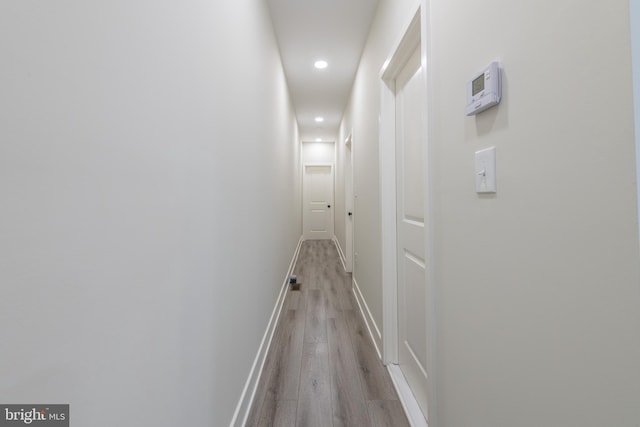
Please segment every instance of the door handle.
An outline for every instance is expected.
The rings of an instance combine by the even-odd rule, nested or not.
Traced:
[[[354,214],[352,212],[348,212],[348,216],[352,216]]]
[[[327,204],[327,208],[331,208],[331,207],[330,203],[328,206]]]

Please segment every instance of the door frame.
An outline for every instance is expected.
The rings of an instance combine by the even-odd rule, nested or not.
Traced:
[[[348,155],[350,164],[350,174],[344,176],[345,184],[345,239],[345,271],[353,273],[354,268],[354,244],[355,240],[354,236],[355,232],[355,200],[354,177],[354,157],[353,153],[354,145],[353,130],[351,130],[344,143],[345,145],[345,159]],[[350,195],[347,191],[347,182],[350,182]],[[350,219],[347,211],[350,206],[352,214]]]
[[[330,235],[327,239],[332,240],[335,236],[335,167],[333,163],[311,162],[313,163],[303,163],[302,168],[302,217],[303,239],[307,241],[310,237],[307,232],[307,227],[306,227],[308,219],[306,201],[306,167],[329,167],[331,172],[330,183],[331,181],[331,199],[330,203],[331,205],[330,212],[331,220]]]
[[[392,49],[379,74],[381,101],[379,136],[382,259],[383,327],[383,340],[382,345],[383,363],[388,366],[393,377],[393,366],[398,364],[398,352],[399,344],[397,262],[396,163],[395,80],[398,74],[419,43],[421,62],[424,71],[424,128],[423,132],[426,142],[423,148],[424,179],[426,180],[425,215],[425,249],[427,268],[427,293],[430,297],[427,303],[427,350],[428,394],[427,401],[428,407],[429,427],[437,426],[435,393],[436,377],[436,300],[434,245],[433,170],[431,158],[433,140],[430,126],[433,110],[430,105],[431,82],[429,22],[428,0],[422,0],[410,16],[399,40]]]

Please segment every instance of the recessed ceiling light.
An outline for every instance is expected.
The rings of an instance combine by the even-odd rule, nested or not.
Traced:
[[[324,118],[322,117],[316,117],[315,120],[315,122],[319,123],[324,122]]]
[[[316,142],[322,142],[322,138],[316,138]]]
[[[327,68],[328,64],[327,61],[321,60],[319,60],[314,63],[314,66],[319,69],[323,69]]]

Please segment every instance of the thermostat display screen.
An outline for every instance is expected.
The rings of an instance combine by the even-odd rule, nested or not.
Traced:
[[[466,88],[467,99],[466,108],[466,115],[469,116],[477,114],[500,103],[501,97],[501,67],[499,62],[494,61],[467,81]]]
[[[483,90],[484,90],[485,86],[485,77],[484,73],[483,73],[472,82],[472,95],[474,96]]]

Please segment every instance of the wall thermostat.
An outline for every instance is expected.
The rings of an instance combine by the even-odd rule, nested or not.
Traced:
[[[466,115],[469,116],[477,114],[487,109],[500,103],[501,99],[501,70],[499,62],[493,62],[483,70],[475,75],[467,84],[467,98]]]

